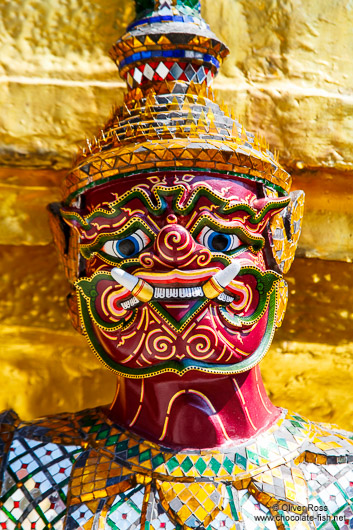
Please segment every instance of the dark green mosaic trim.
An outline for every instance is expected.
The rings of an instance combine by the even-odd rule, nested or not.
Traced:
[[[76,191],[71,193],[62,203],[68,206],[72,200],[86,191],[102,184],[106,184],[113,181],[134,176],[137,177],[140,175],[153,173],[158,174],[165,171],[169,172],[170,171],[179,174],[180,172],[199,173],[207,173],[211,176],[216,175],[220,175],[231,178],[234,177],[240,178],[263,184],[268,188],[278,192],[283,197],[289,194],[280,186],[259,177],[247,174],[240,173],[222,170],[215,170],[202,168],[179,167],[176,169],[174,165],[173,167],[155,168],[129,172],[122,172],[109,177],[101,177],[103,178],[90,183]]]

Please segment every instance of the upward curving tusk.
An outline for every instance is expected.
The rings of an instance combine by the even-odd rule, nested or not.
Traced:
[[[207,298],[212,299],[217,298],[224,290],[227,286],[238,274],[241,268],[241,264],[237,261],[232,261],[232,263],[225,268],[219,271],[205,283],[202,287],[204,294]]]
[[[154,294],[154,290],[152,286],[147,282],[141,279],[136,277],[121,269],[117,268],[113,268],[111,271],[111,275],[115,281],[130,291],[132,295],[136,297],[139,301],[143,302],[147,302],[151,300]]]

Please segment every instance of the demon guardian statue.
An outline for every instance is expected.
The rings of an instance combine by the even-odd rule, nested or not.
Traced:
[[[89,143],[65,181],[63,203],[50,205],[52,229],[71,287],[69,306],[74,325],[86,338],[95,355],[117,375],[117,391],[112,405],[23,423],[12,410],[2,414],[1,441],[2,453],[0,527],[8,530],[77,529],[215,530],[222,529],[347,529],[353,527],[352,499],[353,495],[353,446],[348,434],[309,422],[298,415],[274,407],[265,392],[258,366],[284,316],[288,292],[282,275],[290,268],[299,238],[304,200],[303,192],[289,193],[291,180],[262,140],[250,133],[216,103],[210,85],[228,51],[202,19],[198,0],[136,0],[137,17],[110,52],[128,86],[124,106],[116,110],[95,143]]]

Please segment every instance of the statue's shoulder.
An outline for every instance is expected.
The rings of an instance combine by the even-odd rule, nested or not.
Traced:
[[[22,421],[13,410],[8,410],[0,413],[0,450],[3,455],[6,451],[7,447],[13,438],[19,439],[25,438],[65,445],[71,444],[78,445],[86,445],[93,427],[98,424],[104,423],[105,416],[101,407],[94,408],[72,413],[63,413],[41,417],[37,419],[29,421]]]
[[[73,413],[64,413],[43,417],[30,421],[22,421],[14,411],[10,410],[0,413],[0,481],[6,481],[6,476],[16,477],[20,481],[30,473],[29,469],[34,470],[49,466],[55,462],[55,466],[50,469],[50,473],[55,473],[57,468],[61,470],[66,469],[65,476],[67,476],[77,455],[90,446],[92,440],[96,438],[96,431],[103,428],[105,423],[105,416],[101,407]]]
[[[15,431],[19,424],[20,420],[17,414],[12,410],[6,410],[0,414],[0,476],[2,478],[7,454],[11,446]]]
[[[353,432],[346,431],[333,424],[311,421],[299,414],[282,409],[283,415],[275,427],[277,429],[276,436],[280,436],[287,440],[289,434],[290,448],[294,447],[293,441],[297,442],[296,450],[298,454],[296,460],[322,464],[328,464],[353,463]],[[272,433],[272,428],[268,433]]]
[[[95,445],[97,437],[106,424],[103,409],[97,408],[74,413],[66,413],[49,416],[30,421],[23,421],[12,411],[7,411],[0,414],[0,452],[1,464],[0,525],[9,524],[3,528],[13,528],[15,523],[22,524],[21,528],[34,528],[33,524],[38,520],[38,528],[47,527],[49,523],[57,530],[63,528],[63,523],[67,509],[70,477],[79,458],[84,456]]]
[[[311,422],[311,429],[309,441],[306,450],[306,458],[310,460],[310,455],[316,455],[312,460],[313,462],[323,464],[343,464],[347,463],[353,465],[353,433],[342,429],[335,425],[326,423],[319,423]]]

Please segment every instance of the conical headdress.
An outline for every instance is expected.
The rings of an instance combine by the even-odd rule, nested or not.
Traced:
[[[200,2],[196,0],[136,0],[136,20],[128,27],[127,32],[112,47],[111,54],[127,84],[128,89],[124,105],[115,111],[98,138],[93,142],[87,141],[87,146],[79,157],[76,166],[69,174],[65,182],[64,196],[67,204],[90,188],[118,179],[140,174],[166,170],[197,171],[221,174],[228,177],[237,176],[261,182],[282,194],[288,192],[290,185],[290,177],[279,164],[264,142],[248,132],[216,102],[210,85],[229,50],[212,32],[200,15]]]

